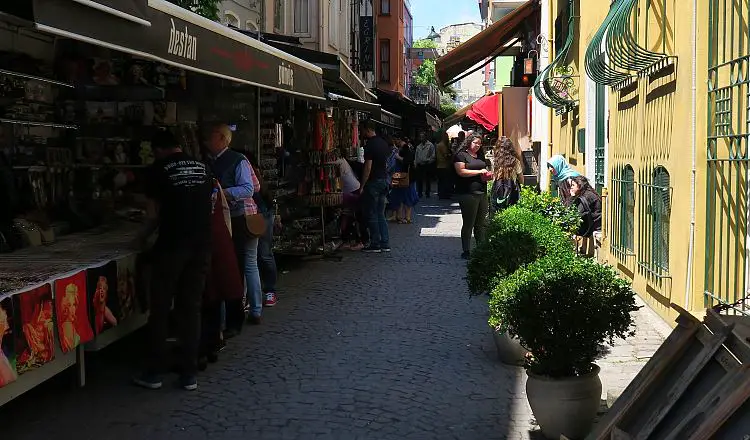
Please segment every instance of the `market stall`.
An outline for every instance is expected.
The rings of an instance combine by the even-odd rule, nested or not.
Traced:
[[[215,122],[228,123],[237,132],[233,146],[259,155],[258,140],[264,131],[259,127],[258,88],[294,96],[298,102],[325,102],[320,68],[161,0],[93,1],[34,0],[21,8],[6,2],[0,5],[0,191],[4,203],[0,224],[0,361],[0,406],[65,369],[77,364],[81,384],[85,383],[84,351],[102,348],[146,323],[148,293],[143,279],[146,259],[129,249],[143,213],[144,173],[153,159],[148,141],[155,130],[165,127],[179,134],[185,151],[199,158],[202,127]]]

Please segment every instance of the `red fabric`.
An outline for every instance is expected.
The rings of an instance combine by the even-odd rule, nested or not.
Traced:
[[[208,273],[204,298],[206,302],[212,302],[224,300],[237,300],[242,298],[243,292],[243,285],[232,239],[224,219],[221,201],[221,197],[216,197],[212,219],[212,250],[211,269]]]
[[[477,101],[467,113],[466,116],[478,123],[491,132],[498,125],[499,117],[498,103],[499,95],[495,94],[494,95],[486,96]]]

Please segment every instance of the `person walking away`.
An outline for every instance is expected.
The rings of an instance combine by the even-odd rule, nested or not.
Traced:
[[[436,163],[438,182],[438,195],[439,199],[450,199],[453,190],[451,177],[453,173],[451,169],[451,161],[453,154],[451,153],[450,142],[447,132],[443,131],[441,134],[441,139],[436,148]]]
[[[573,204],[577,207],[581,218],[581,222],[576,234],[577,251],[579,255],[589,257],[594,257],[598,246],[594,237],[601,232],[602,220],[602,205],[601,198],[597,192],[593,189],[586,177],[580,175],[570,178],[570,192],[573,199]]]
[[[481,153],[482,140],[480,136],[468,136],[456,157],[454,167],[458,176],[456,183],[456,193],[459,198],[463,224],[462,223],[461,237],[463,253],[461,258],[468,259],[470,255],[472,231],[476,242],[484,241],[488,211],[487,181],[492,177],[484,157]]]
[[[430,199],[431,183],[434,173],[436,158],[436,147],[427,138],[423,131],[419,135],[420,143],[416,146],[415,153],[415,175],[417,182],[417,189],[419,198],[425,196]]]
[[[265,232],[258,238],[257,261],[263,296],[263,307],[274,307],[277,303],[278,298],[276,288],[278,276],[276,261],[273,251],[273,238],[275,225],[274,200],[264,182],[262,173],[258,165],[254,160],[249,160],[260,185],[260,191],[253,192],[253,199],[258,209],[258,213],[263,215],[265,226]]]
[[[134,379],[135,384],[150,389],[157,389],[162,387],[162,376],[167,368],[167,340],[170,311],[174,302],[181,352],[179,361],[180,375],[180,385],[187,390],[195,390],[198,386],[196,378],[201,330],[201,307],[211,255],[211,198],[213,187],[209,172],[205,165],[182,151],[174,134],[167,130],[158,130],[150,142],[156,159],[149,170],[146,191],[148,202],[146,223],[136,238],[136,245],[141,248],[158,227],[159,233],[153,249],[154,259],[150,291],[150,312],[148,321],[149,341],[148,365],[145,371]]]
[[[365,247],[356,231],[356,224],[358,220],[357,215],[358,208],[360,183],[351,166],[347,160],[342,157],[335,161],[339,168],[342,183],[343,203],[345,208],[341,223],[341,234],[344,245],[347,249],[354,250],[360,250]]]
[[[247,217],[257,214],[257,206],[253,198],[254,193],[260,191],[260,184],[248,160],[243,154],[229,149],[233,134],[227,124],[220,124],[213,127],[210,133],[207,147],[211,156],[209,161],[212,171],[221,184],[224,194],[229,202],[234,245],[240,271],[245,282],[246,296],[250,311],[249,321],[254,324],[260,324],[261,320],[263,297],[257,261],[257,253],[259,237],[251,234],[247,225]],[[225,337],[230,338],[240,333],[245,316],[242,301],[226,301],[226,328]]]
[[[502,136],[496,142],[493,152],[493,182],[490,194],[490,207],[492,215],[509,207],[517,203],[520,197],[520,187],[524,182],[522,160],[519,152],[509,138]]]
[[[218,181],[213,179],[214,189],[212,197],[213,209],[211,217],[211,266],[208,272],[202,310],[201,333],[201,346],[199,354],[198,366],[199,370],[206,370],[207,364],[217,362],[222,343],[221,335],[222,325],[222,305],[224,301],[242,301],[244,293],[242,279],[238,265],[231,234],[231,219],[229,205]]]
[[[409,184],[405,186],[394,186],[391,190],[391,194],[389,200],[398,207],[396,215],[398,223],[403,224],[408,224],[412,223],[412,210],[419,200],[417,195],[416,184],[413,179],[413,165],[414,155],[410,148],[407,137],[396,137],[396,143],[399,148],[397,158],[396,171],[405,175],[404,180]]]
[[[385,215],[386,200],[388,195],[389,189],[387,162],[392,152],[387,142],[382,138],[376,135],[373,121],[368,121],[362,131],[367,140],[364,153],[365,162],[363,172],[361,193],[366,209],[370,235],[370,244],[362,250],[369,253],[390,252],[388,224]]]
[[[547,162],[547,166],[551,173],[553,182],[558,186],[558,194],[561,201],[565,206],[570,206],[572,203],[572,197],[570,193],[570,181],[573,177],[580,176],[580,173],[571,168],[564,157],[560,155],[553,155]]]

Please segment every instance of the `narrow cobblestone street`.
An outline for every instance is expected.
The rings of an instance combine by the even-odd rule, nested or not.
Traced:
[[[0,410],[0,438],[17,440],[66,439],[300,439],[366,439],[370,440],[411,439],[514,440],[538,438],[528,431],[534,428],[524,394],[524,371],[499,364],[486,321],[486,304],[483,298],[469,299],[465,285],[465,263],[460,257],[458,205],[425,201],[413,225],[392,225],[392,253],[380,255],[346,254],[343,261],[309,262],[283,276],[279,306],[265,313],[265,323],[261,327],[248,328],[223,351],[220,361],[199,377],[200,390],[190,393],[168,387],[156,392],[142,391],[128,385],[136,337],[90,359],[87,387],[74,389],[69,374],[53,380]],[[601,362],[604,384],[622,389],[660,344],[664,331],[642,311],[638,317],[638,337],[613,349],[610,357]]]

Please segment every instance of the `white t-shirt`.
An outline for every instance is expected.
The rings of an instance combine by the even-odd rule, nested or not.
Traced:
[[[335,162],[339,165],[341,173],[342,185],[343,186],[342,191],[345,193],[350,193],[355,191],[360,188],[360,184],[347,160],[343,158],[340,158]]]

